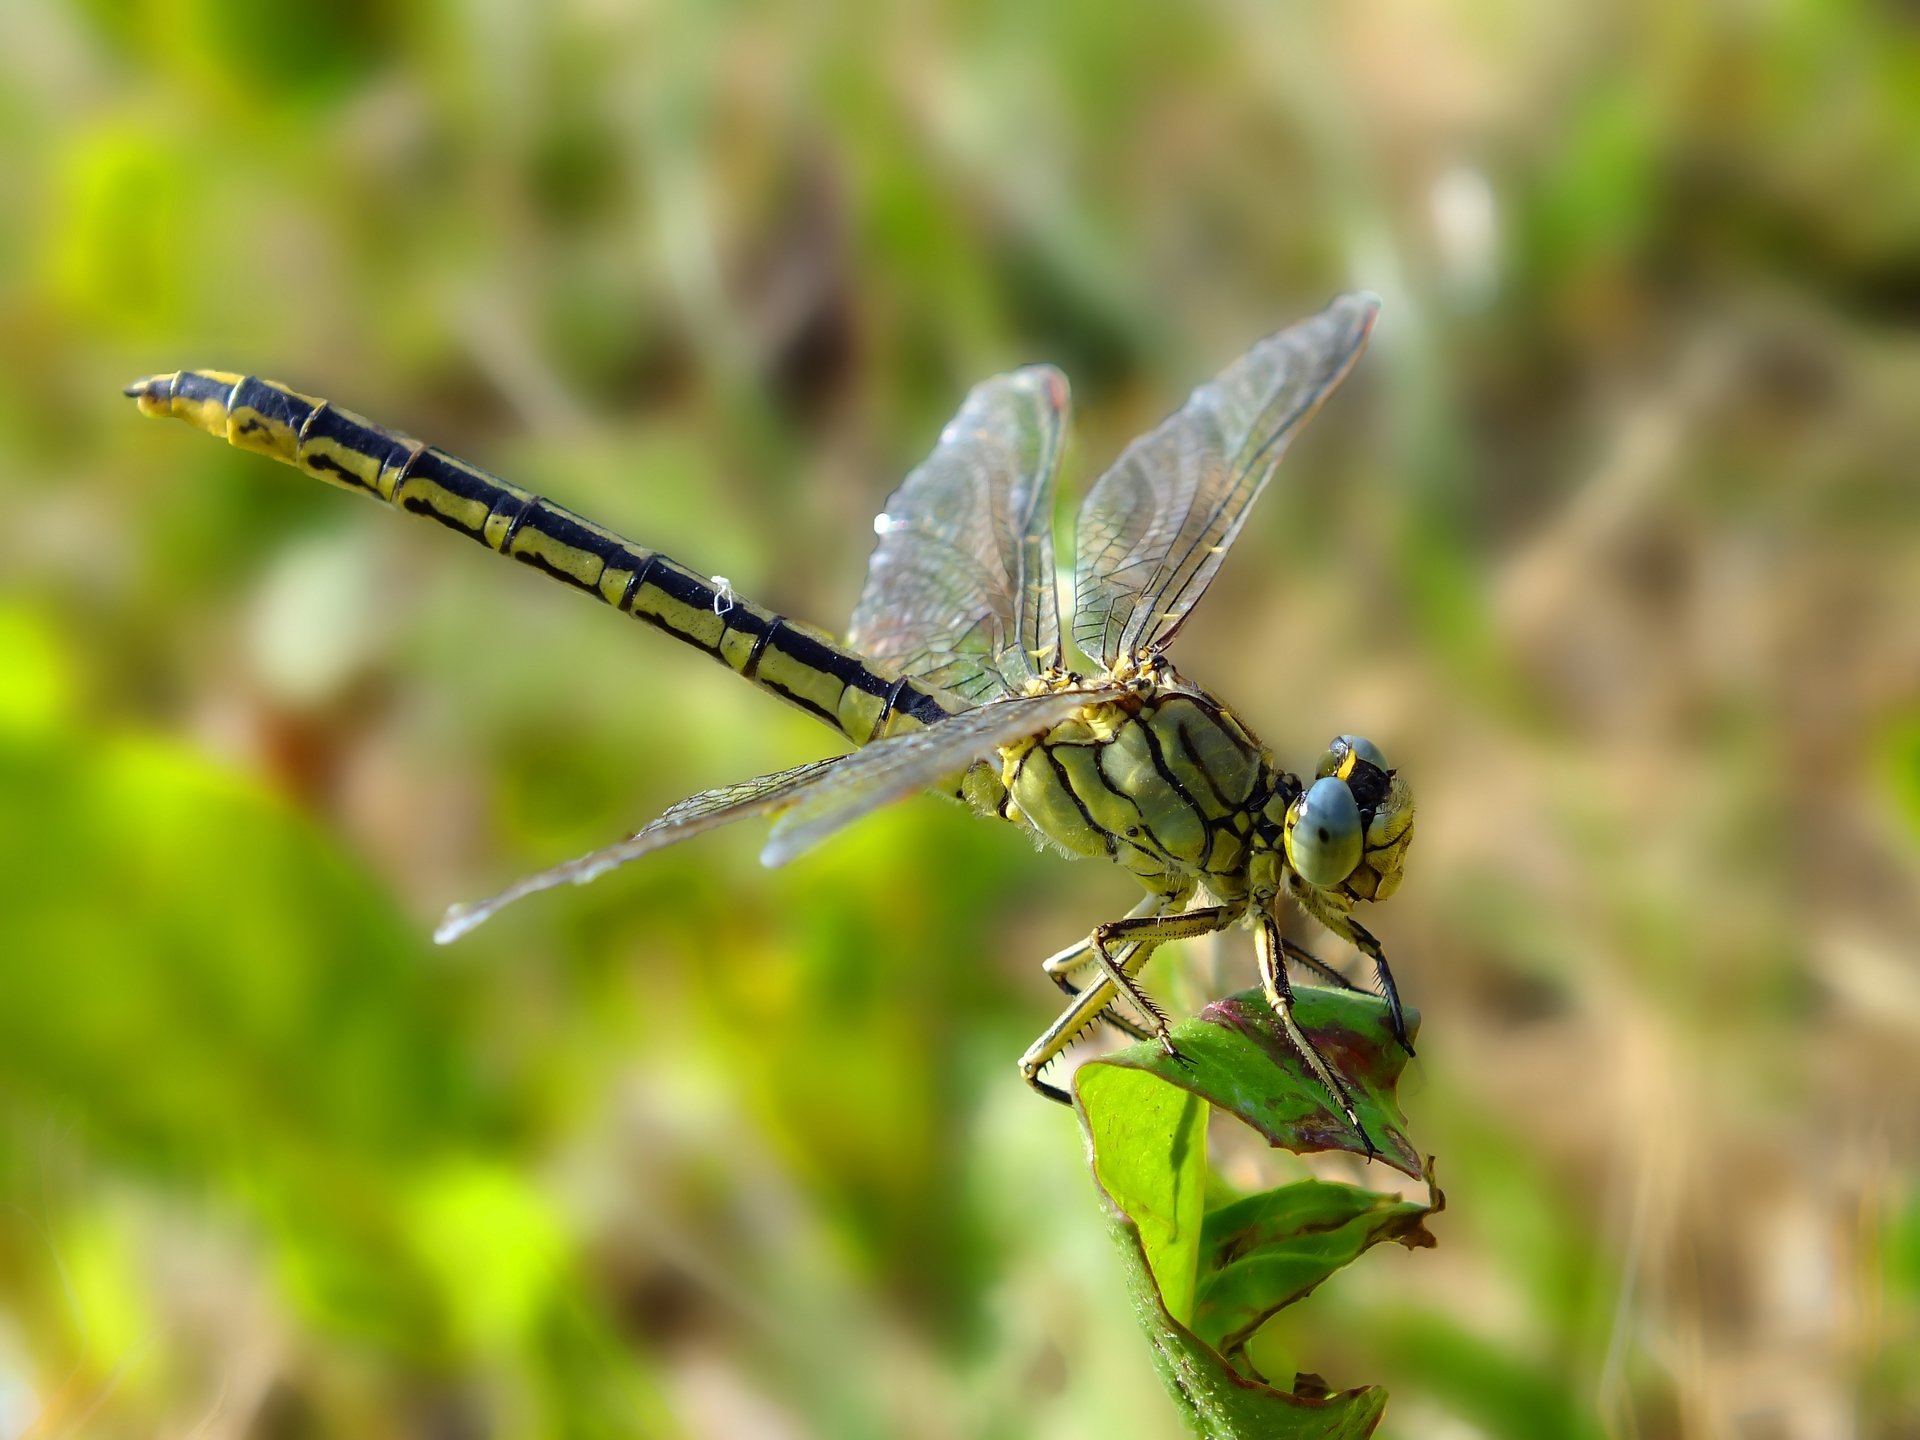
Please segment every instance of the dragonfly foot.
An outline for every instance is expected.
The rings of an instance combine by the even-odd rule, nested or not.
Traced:
[[[1039,1095],[1053,1102],[1070,1106],[1073,1102],[1066,1090],[1042,1078],[1042,1072],[1050,1061],[1058,1056],[1058,1049],[1046,1047],[1044,1042],[1037,1042],[1018,1060],[1018,1068],[1024,1082]]]
[[[1412,1059],[1415,1055],[1415,1050],[1407,1029],[1403,1014],[1396,995],[1389,999],[1389,1011],[1390,1025],[1394,1039],[1407,1057]]]
[[[1382,1152],[1378,1149],[1364,1126],[1350,1108],[1346,1113],[1350,1124],[1359,1137],[1364,1148],[1364,1158],[1370,1160],[1381,1157]]]
[[[1043,1098],[1071,1108],[1073,1100],[1065,1090],[1035,1076],[1028,1079],[1027,1083]]]

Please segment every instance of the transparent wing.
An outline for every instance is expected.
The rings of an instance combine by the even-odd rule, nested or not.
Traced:
[[[926,729],[880,740],[844,758],[831,785],[809,787],[778,817],[760,859],[769,867],[783,864],[848,824],[881,807],[956,777],[977,761],[993,759],[999,747],[1051,728],[1103,692],[1084,689],[1002,700],[957,715]]]
[[[1373,295],[1358,293],[1339,297],[1320,314],[1268,338],[1192,395],[1183,408],[1133,443],[1091,489],[1080,511],[1076,532],[1074,640],[1090,656],[1110,666],[1164,648],[1206,588],[1292,437],[1344,377],[1363,348],[1379,306]]]
[[[999,747],[1051,727],[1102,692],[1085,689],[1002,701],[964,712],[931,728],[877,741],[861,750],[699,793],[677,803],[633,836],[525,878],[484,901],[450,907],[434,935],[437,944],[455,941],[516,900],[564,884],[585,884],[623,864],[686,839],[754,815],[780,815],[761,857],[768,866],[781,865],[867,813],[959,775],[976,761],[992,758]]]
[[[852,646],[896,673],[922,679],[975,702],[1020,691],[1022,683],[1059,657],[1059,626],[1051,541],[1053,481],[1068,402],[1067,380],[1051,366],[1033,366],[991,379],[974,388],[928,458],[905,479],[874,523],[879,538],[849,631]]]
[[[484,901],[450,907],[434,934],[435,943],[448,944],[484,922],[503,907],[526,896],[567,883],[586,884],[614,868],[652,852],[744,818],[773,811],[791,802],[810,785],[822,782],[856,756],[837,756],[696,794],[672,806],[658,818],[627,839],[527,877]]]

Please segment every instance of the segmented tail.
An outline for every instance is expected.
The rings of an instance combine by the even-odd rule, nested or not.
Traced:
[[[881,673],[871,662],[812,629],[737,596],[724,580],[712,583],[657,551],[648,549],[424,443],[275,382],[218,371],[182,371],[148,377],[126,387],[145,415],[180,418],[233,445],[299,468],[318,479],[375,497],[403,511],[425,516],[587,593],[710,655],[749,680],[827,722],[857,744],[939,721],[950,712],[937,691]]]

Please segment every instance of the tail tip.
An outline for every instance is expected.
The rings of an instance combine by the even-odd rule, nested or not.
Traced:
[[[163,407],[169,398],[175,376],[171,374],[156,374],[142,377],[131,382],[123,387],[123,394],[137,402],[143,411],[151,413]]]

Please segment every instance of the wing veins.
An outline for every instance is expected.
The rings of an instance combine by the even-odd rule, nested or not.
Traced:
[[[941,674],[947,687],[971,699],[1016,693],[1041,672],[1045,652],[1059,653],[1059,600],[1052,588],[1051,532],[1052,486],[1067,402],[1066,380],[1049,366],[1004,374],[975,387],[933,450],[890,497],[852,629],[855,646],[901,674]]]
[[[980,761],[996,759],[1000,749],[1028,736],[1043,733],[1113,687],[1090,687],[1001,700],[955,715],[930,728],[880,740],[847,757],[833,788],[813,787],[778,817],[762,855],[762,862],[770,867],[781,865],[856,820],[887,804],[952,780]]]
[[[1189,397],[1185,405],[1129,446],[1092,488],[1081,508],[1076,546],[1074,636],[1084,649],[1098,635],[1098,658],[1113,667],[1166,647],[1205,592],[1294,436],[1350,371],[1363,348],[1379,303],[1368,294],[1340,296],[1321,313],[1263,340]]]
[[[525,897],[567,883],[581,885],[635,859],[725,825],[788,805],[854,757],[843,754],[690,795],[625,839],[525,877],[485,900],[450,907],[434,935],[436,943],[448,944],[483,923],[507,905]]]

